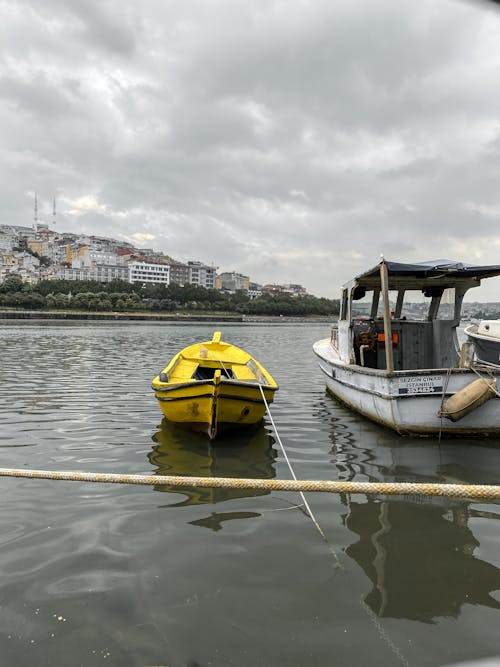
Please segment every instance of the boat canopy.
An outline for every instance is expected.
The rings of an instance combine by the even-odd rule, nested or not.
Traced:
[[[416,263],[403,263],[384,260],[371,269],[359,275],[350,283],[366,287],[375,287],[380,285],[380,267],[384,262],[387,268],[390,289],[401,287],[424,287],[430,284],[441,287],[453,287],[460,283],[465,284],[469,287],[478,286],[482,278],[500,276],[500,265],[474,265],[446,259],[438,259]]]

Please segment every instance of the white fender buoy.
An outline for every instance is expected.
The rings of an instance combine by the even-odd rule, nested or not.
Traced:
[[[458,421],[496,395],[496,381],[493,377],[486,379],[477,379],[443,402],[439,415],[444,417],[454,422]]]

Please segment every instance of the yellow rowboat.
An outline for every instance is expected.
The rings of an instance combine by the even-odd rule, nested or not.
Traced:
[[[152,380],[152,387],[164,416],[170,421],[183,424],[197,431],[206,432],[212,440],[219,432],[231,427],[255,424],[262,419],[266,411],[266,403],[271,403],[278,386],[272,377],[260,363],[245,351],[221,340],[221,333],[216,331],[211,341],[194,344],[177,353],[163,371]]]

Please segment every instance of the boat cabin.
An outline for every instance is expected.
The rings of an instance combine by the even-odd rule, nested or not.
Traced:
[[[471,288],[479,286],[482,278],[500,275],[500,266],[473,266],[447,260],[440,260],[415,264],[403,264],[383,260],[379,265],[355,278],[342,288],[338,326],[332,332],[332,341],[344,363],[388,371],[451,368],[460,366],[460,348],[457,333],[464,295]]]

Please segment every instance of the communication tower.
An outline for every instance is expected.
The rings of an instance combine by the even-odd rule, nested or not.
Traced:
[[[37,194],[35,191],[34,204],[34,230],[36,234],[38,227],[38,205]]]

